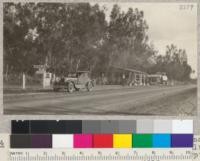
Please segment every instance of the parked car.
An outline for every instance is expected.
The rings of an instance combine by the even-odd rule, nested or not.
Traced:
[[[148,80],[150,85],[168,85],[168,77],[167,77],[166,73],[162,72],[159,72],[155,74],[149,74],[148,76]]]
[[[81,89],[86,89],[87,91],[91,91],[94,86],[93,82],[90,77],[90,72],[88,71],[77,71],[79,72],[69,74],[68,77],[62,77],[57,79],[53,84],[53,89],[54,91],[58,91],[62,89],[64,89],[68,91],[70,93],[74,92],[75,90],[77,91]]]

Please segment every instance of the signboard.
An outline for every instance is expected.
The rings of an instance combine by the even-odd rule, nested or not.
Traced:
[[[36,71],[36,74],[42,74],[46,72],[46,65],[34,65],[33,67],[39,70]]]
[[[46,68],[46,65],[35,65],[32,67],[37,68]]]
[[[45,73],[45,69],[38,69],[36,72],[36,74],[41,74]]]

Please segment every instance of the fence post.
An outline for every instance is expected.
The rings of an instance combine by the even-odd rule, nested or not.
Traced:
[[[46,86],[46,81],[45,83],[46,79],[45,81],[46,73],[44,70],[43,75],[43,90]]]
[[[26,87],[26,80],[25,73],[23,71],[22,80],[23,80],[22,85],[22,89],[25,89]]]

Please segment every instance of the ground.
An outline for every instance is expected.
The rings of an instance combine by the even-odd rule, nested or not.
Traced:
[[[4,94],[4,114],[30,114],[37,115],[44,114],[48,114],[82,115],[80,114],[87,115],[140,115],[172,115],[170,116],[184,115],[191,116],[196,114],[197,108],[197,87],[194,85],[184,85],[180,86],[155,86],[133,87],[111,86],[96,86],[92,92],[81,91],[70,94],[63,91],[59,92],[54,92],[50,91],[44,92],[19,93],[9,94]]]

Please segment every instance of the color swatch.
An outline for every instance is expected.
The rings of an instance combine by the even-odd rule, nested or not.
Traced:
[[[153,126],[153,120],[137,120],[137,131],[135,132],[139,133],[143,134],[142,133],[146,134],[153,133],[153,129],[154,131]]]
[[[113,137],[113,148],[132,148],[132,134],[114,134]]]
[[[159,134],[160,133],[168,134],[172,133],[172,121],[170,120],[154,120],[153,125],[153,133]]]
[[[184,134],[189,134],[193,133],[193,121],[191,120],[173,120],[172,123],[172,133],[175,134],[182,134],[186,133]]]
[[[64,134],[66,135],[62,134],[54,134],[52,138],[52,147],[55,148],[73,148],[73,141],[74,143],[73,139],[73,135],[71,134]]]
[[[31,135],[31,148],[52,148],[52,135],[48,134],[50,135],[44,134],[46,135],[39,134],[41,135],[36,134],[35,135]]]
[[[113,135],[111,134],[94,134],[93,137],[93,147],[96,148],[113,148]]]
[[[153,147],[156,148],[170,148],[171,146],[171,135],[169,134],[154,134],[153,137]]]
[[[152,141],[153,142],[152,134],[134,134],[133,137],[133,143],[132,143],[134,148],[149,148],[153,147]]]
[[[30,129],[29,133],[38,134],[65,134],[82,133],[82,121],[78,120],[64,120],[60,121],[52,120],[31,120],[29,124],[30,125],[29,129]]]
[[[22,134],[14,135],[14,134],[10,136],[10,147],[13,148],[31,148],[31,135],[20,135]]]
[[[92,148],[93,146],[93,136],[90,134],[75,134],[74,137],[74,148]]]
[[[176,148],[189,147],[193,147],[193,134],[172,134],[171,137],[171,147]]]

